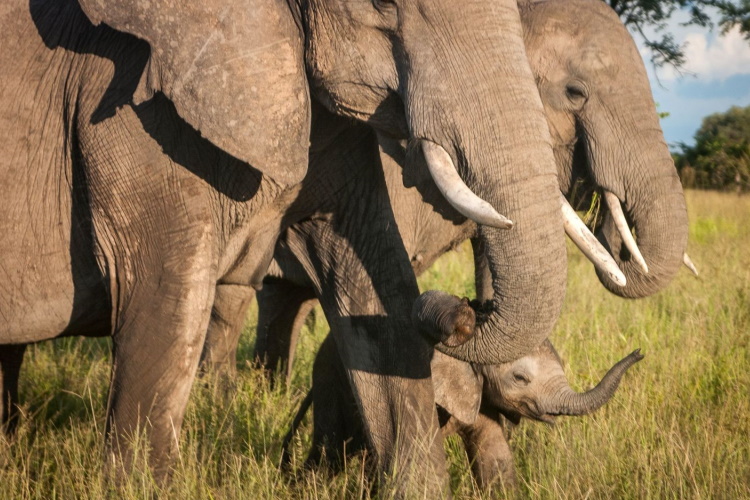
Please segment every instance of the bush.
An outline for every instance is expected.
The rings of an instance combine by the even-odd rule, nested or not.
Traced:
[[[696,133],[694,146],[681,145],[682,152],[675,155],[676,164],[684,186],[708,189],[750,191],[750,106],[744,108],[734,106],[724,113],[718,113],[707,116]]]

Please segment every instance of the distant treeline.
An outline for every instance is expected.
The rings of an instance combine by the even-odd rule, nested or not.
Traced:
[[[701,126],[695,135],[695,146],[689,146],[683,143],[679,145],[681,152],[672,153],[684,187],[691,188],[729,190],[744,192],[750,191],[750,107],[735,107],[723,113],[712,114],[704,118]]]

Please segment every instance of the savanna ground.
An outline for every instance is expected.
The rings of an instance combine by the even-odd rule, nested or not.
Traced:
[[[575,249],[570,251],[569,285],[564,311],[551,338],[565,360],[570,381],[578,390],[588,388],[618,359],[640,346],[647,357],[627,374],[613,401],[589,418],[560,418],[554,427],[525,421],[515,433],[512,444],[520,483],[518,497],[541,498],[750,498],[750,197],[708,192],[687,192],[691,225],[689,251],[702,276],[697,280],[684,269],[667,291],[648,299],[630,302],[610,295],[599,285],[591,266]],[[361,460],[352,460],[343,475],[299,471],[298,481],[291,481],[277,471],[282,439],[309,383],[313,354],[328,329],[319,309],[303,334],[292,386],[271,389],[260,373],[241,360],[237,388],[225,401],[214,396],[217,387],[206,381],[195,385],[183,429],[180,453],[171,485],[162,493],[165,498],[358,498],[365,488]],[[103,479],[101,457],[109,366],[109,341],[71,338],[30,347],[22,374],[23,417],[14,444],[0,439],[0,498],[150,498],[157,489],[147,472],[136,472],[115,491]],[[446,255],[419,280],[422,287],[444,289],[460,295],[473,293],[470,249]],[[482,498],[473,483],[459,440],[447,440],[453,491],[459,498]],[[302,459],[311,439],[309,414],[294,445],[295,459]],[[248,360],[252,350],[256,315],[251,310],[240,352]]]

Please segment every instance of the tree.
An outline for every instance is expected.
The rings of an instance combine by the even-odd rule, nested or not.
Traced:
[[[750,106],[744,108],[734,106],[724,113],[717,113],[705,117],[700,128],[694,136],[695,146],[680,145],[683,154],[676,154],[676,164],[684,184],[688,187],[719,189],[735,189],[745,191],[750,190]]]
[[[713,29],[718,25],[724,33],[737,25],[747,40],[750,40],[750,0],[603,0],[611,6],[629,29],[642,37],[645,45],[651,52],[651,62],[657,67],[669,65],[679,68],[685,64],[684,47],[677,43],[672,34],[667,31],[668,22],[677,11],[685,11],[690,15],[689,20],[684,24],[698,26],[708,29]],[[713,18],[718,18],[718,22],[714,23]]]

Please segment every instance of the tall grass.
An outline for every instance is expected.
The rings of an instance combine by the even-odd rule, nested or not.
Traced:
[[[701,272],[699,280],[683,270],[667,291],[647,299],[630,302],[610,295],[598,284],[591,265],[575,250],[570,250],[569,284],[564,311],[551,339],[567,363],[566,370],[575,388],[587,389],[618,359],[639,346],[647,356],[627,374],[614,400],[591,417],[559,419],[555,427],[525,421],[514,435],[512,444],[520,483],[518,496],[538,498],[750,498],[750,198],[727,194],[687,192],[691,224],[689,253]],[[350,461],[344,474],[332,476],[325,471],[298,471],[291,478],[277,471],[282,438],[308,385],[314,352],[328,329],[319,309],[304,331],[291,387],[270,387],[261,374],[241,362],[235,390],[229,390],[208,379],[195,383],[182,434],[181,448],[171,483],[162,494],[169,498],[351,498],[366,495],[367,486],[360,460]],[[104,480],[101,462],[110,352],[108,340],[66,339],[30,347],[22,374],[23,419],[13,443],[0,439],[0,498],[148,498],[158,491],[144,466],[117,487]],[[442,288],[461,295],[472,293],[471,251],[466,246],[440,260],[420,281],[422,288]],[[454,492],[462,498],[481,497],[471,479],[459,440],[446,440]],[[247,357],[251,351],[257,313],[251,309],[239,353]],[[309,418],[294,442],[295,459],[300,462],[310,442]]]

